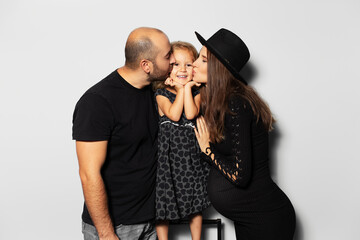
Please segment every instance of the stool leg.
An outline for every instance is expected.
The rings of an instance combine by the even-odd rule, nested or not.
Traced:
[[[221,226],[222,228],[221,224],[221,220],[219,218],[217,224],[218,236],[218,240],[221,240]]]

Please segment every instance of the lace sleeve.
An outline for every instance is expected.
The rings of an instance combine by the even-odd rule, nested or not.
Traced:
[[[245,187],[249,183],[251,176],[251,132],[252,112],[250,105],[246,104],[242,101],[232,101],[230,105],[230,109],[234,115],[230,114],[228,115],[230,124],[226,126],[231,134],[232,154],[231,156],[225,156],[218,152],[214,144],[210,143],[210,148],[206,148],[206,153],[202,153],[202,158],[213,165],[218,170],[229,180],[236,185],[240,187]]]

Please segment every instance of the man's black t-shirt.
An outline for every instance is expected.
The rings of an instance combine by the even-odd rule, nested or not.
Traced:
[[[80,141],[95,141],[108,140],[108,146],[106,159],[101,171],[106,188],[110,215],[115,225],[140,223],[154,219],[155,213],[156,149],[156,137],[158,125],[158,115],[155,109],[153,94],[150,86],[140,89],[135,88],[122,78],[116,70],[108,76],[85,92],[76,105],[73,117],[73,139]],[[90,215],[85,204],[82,217],[83,221],[93,225]]]

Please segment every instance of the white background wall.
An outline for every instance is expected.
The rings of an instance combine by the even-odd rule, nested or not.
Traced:
[[[360,209],[359,167],[360,129],[359,59],[360,53],[360,2],[355,0],[327,0],[197,1],[138,1],[50,0],[1,0],[0,5],[0,168],[0,239],[81,239],[80,224],[83,199],[74,144],[71,139],[72,113],[76,102],[84,91],[124,63],[123,51],[126,38],[131,30],[140,26],[151,26],[159,28],[166,32],[171,40],[183,40],[191,42],[200,50],[200,46],[193,32],[198,31],[207,39],[222,26],[231,30],[243,38],[252,53],[250,63],[243,73],[248,80],[269,103],[277,119],[276,131],[270,136],[273,141],[271,154],[273,178],[287,194],[295,206],[298,219],[297,240],[316,240],[359,239]],[[175,227],[171,230],[173,239],[188,239],[188,229]],[[224,239],[235,239],[234,228],[227,219],[224,224]],[[215,227],[205,231],[206,239],[215,239]],[[221,217],[213,209],[204,214],[211,217]]]

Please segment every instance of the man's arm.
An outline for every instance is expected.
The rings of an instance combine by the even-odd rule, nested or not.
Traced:
[[[79,174],[81,179],[85,201],[87,207],[89,211],[92,220],[97,230],[100,240],[119,240],[115,233],[113,224],[109,215],[107,195],[101,173],[101,168],[105,161],[108,141],[76,141],[76,148],[79,164]]]

